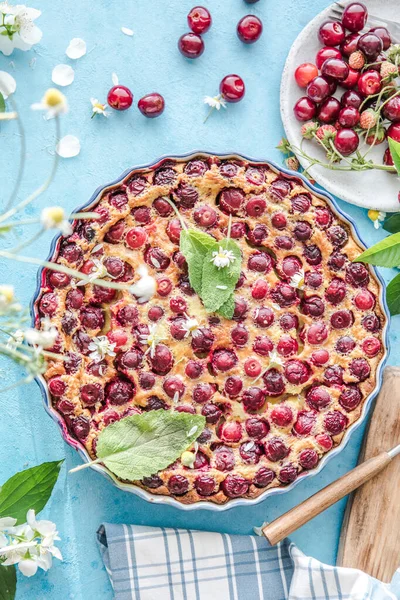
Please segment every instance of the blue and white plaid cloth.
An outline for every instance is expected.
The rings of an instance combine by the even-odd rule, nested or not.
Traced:
[[[106,524],[99,527],[98,536],[102,556],[114,590],[115,600],[400,600],[400,571],[397,572],[391,584],[384,584],[358,570],[332,567],[306,556],[292,543],[287,540],[275,547],[270,547],[265,538],[188,530],[157,528],[143,526]]]

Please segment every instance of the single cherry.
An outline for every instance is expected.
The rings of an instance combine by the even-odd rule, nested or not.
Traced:
[[[190,59],[195,59],[202,55],[204,51],[204,43],[201,37],[195,33],[190,32],[183,35],[179,38],[178,43],[178,47],[182,55]]]
[[[337,149],[342,155],[347,156],[351,154],[357,150],[359,143],[359,136],[354,130],[345,128],[340,130],[339,130],[334,140],[334,144]]]
[[[202,34],[207,32],[210,28],[212,23],[212,19],[211,15],[208,10],[204,7],[200,6],[196,6],[189,11],[187,18],[188,24],[191,30],[196,34]]]
[[[359,38],[357,46],[359,50],[361,50],[369,62],[373,62],[382,51],[383,49],[383,44],[382,39],[373,33],[370,32],[363,35]]]
[[[317,107],[315,103],[311,99],[306,96],[304,96],[297,101],[295,105],[293,110],[296,118],[300,121],[308,121],[314,118],[317,111]]]
[[[327,59],[333,58],[342,59],[342,54],[339,49],[332,47],[327,46],[322,48],[318,52],[316,56],[316,65],[319,70],[322,66]]]
[[[164,110],[165,106],[165,102],[163,97],[158,93],[150,93],[141,98],[138,103],[138,107],[141,113],[145,116],[149,118],[155,118],[162,114]]]
[[[301,88],[305,88],[312,80],[318,76],[318,70],[317,66],[311,63],[303,63],[296,68],[295,73],[295,78],[297,83]]]
[[[133,100],[133,95],[131,91],[125,86],[118,84],[110,89],[107,96],[107,101],[110,106],[111,107],[116,110],[123,111],[129,109],[132,104]]]
[[[220,93],[223,98],[226,102],[235,103],[241,101],[245,94],[245,85],[242,78],[235,74],[231,74],[226,76],[221,80],[219,88]]]
[[[261,35],[263,30],[263,26],[261,20],[257,16],[253,15],[245,15],[239,22],[237,26],[237,35],[241,41],[247,44],[251,44],[255,42],[259,39]]]
[[[317,76],[308,83],[307,88],[307,95],[309,99],[316,103],[320,103],[321,102],[330,95],[330,83],[323,77]]]
[[[343,27],[340,22],[332,21],[327,21],[321,25],[318,35],[320,41],[323,45],[328,46],[337,46],[342,43],[345,38],[345,32]]]
[[[368,12],[367,8],[363,3],[359,2],[354,2],[347,5],[344,10],[342,16],[342,23],[345,28],[352,32],[358,32],[362,30],[365,26],[367,21],[368,16]]]
[[[379,93],[382,87],[382,79],[380,74],[376,70],[370,69],[363,72],[360,76],[357,83],[359,92],[364,96],[375,95],[373,94]]]
[[[328,58],[323,64],[321,68],[321,73],[323,77],[328,78],[328,77],[338,81],[344,81],[348,77],[349,71],[349,67],[345,61],[341,59],[335,58]]]

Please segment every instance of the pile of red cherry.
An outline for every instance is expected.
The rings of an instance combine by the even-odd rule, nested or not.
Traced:
[[[297,101],[294,107],[294,114],[298,120],[306,122],[302,127],[302,136],[308,139],[315,139],[326,148],[329,159],[339,161],[341,157],[353,154],[359,147],[360,135],[364,136],[365,142],[370,145],[381,144],[388,136],[400,142],[400,88],[396,80],[399,74],[400,51],[397,46],[393,46],[389,31],[384,27],[376,27],[363,34],[360,33],[366,25],[368,14],[366,6],[360,2],[353,2],[345,8],[341,21],[327,21],[320,26],[318,37],[323,46],[317,53],[315,63],[304,63],[295,70],[295,78],[298,85],[306,90],[306,94]],[[384,155],[384,164],[392,166],[394,162],[388,148]],[[334,95],[339,86],[347,90],[338,99]]]

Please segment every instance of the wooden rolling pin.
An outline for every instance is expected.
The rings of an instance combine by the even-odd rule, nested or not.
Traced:
[[[394,457],[400,454],[400,444],[389,451],[385,451],[370,459],[362,463],[342,477],[321,490],[303,502],[286,513],[265,526],[262,531],[265,536],[272,546],[281,541],[310,520],[359,487],[381,472],[391,461]]]

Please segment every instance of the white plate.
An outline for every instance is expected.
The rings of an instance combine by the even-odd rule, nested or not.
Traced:
[[[338,197],[351,203],[369,209],[376,209],[388,212],[400,211],[398,196],[400,189],[399,179],[393,174],[377,170],[357,172],[345,172],[329,170],[321,166],[315,165],[308,171],[316,182]],[[305,91],[297,86],[294,76],[295,68],[304,62],[314,62],[316,54],[321,47],[318,37],[318,31],[321,24],[330,18],[331,8],[329,7],[318,15],[304,28],[295,41],[288,55],[283,73],[281,84],[281,115],[287,138],[291,144],[298,146],[302,139],[300,131],[302,123],[297,120],[293,113],[293,107],[298,98],[305,95]],[[371,14],[379,16],[383,19],[399,20],[399,0],[363,0]],[[309,155],[324,160],[325,155],[322,149],[314,142],[305,140],[303,146]],[[383,154],[387,146],[386,142],[372,149],[369,155],[374,162],[382,163]],[[307,161],[300,159],[302,166],[307,168]],[[338,88],[337,96],[344,92],[344,88]]]

